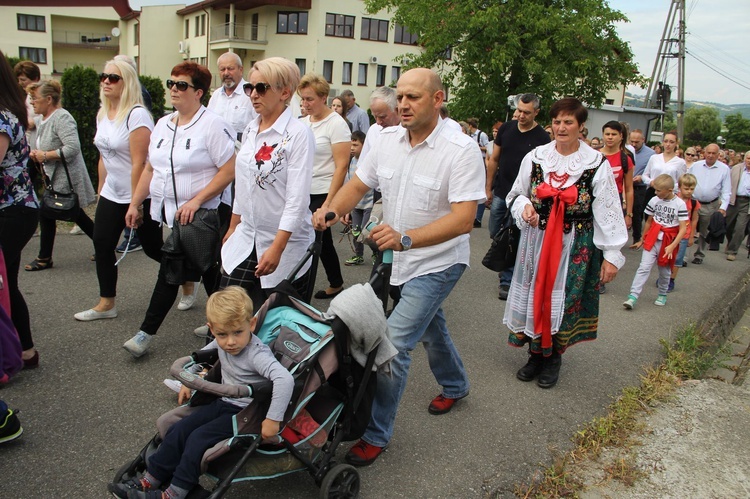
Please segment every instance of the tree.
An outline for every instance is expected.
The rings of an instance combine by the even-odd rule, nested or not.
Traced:
[[[144,75],[139,76],[140,81],[150,94],[152,102],[152,107],[151,111],[154,121],[157,122],[160,118],[164,116],[165,106],[165,94],[164,85],[160,78]]]
[[[563,96],[573,96],[598,107],[603,101],[607,91],[620,85],[641,82],[629,45],[618,37],[613,23],[628,20],[621,12],[609,8],[605,0],[372,0],[364,0],[368,11],[373,13],[386,8],[394,13],[394,21],[418,34],[422,53],[407,55],[413,62],[406,67],[422,66],[436,68],[453,97],[451,107],[456,116],[478,116],[485,125],[506,117],[508,95],[529,92],[542,96],[543,106],[548,107],[552,101]]]
[[[93,143],[97,125],[96,116],[100,105],[99,94],[100,85],[97,72],[93,68],[76,65],[65,70],[61,78],[62,94],[62,105],[69,111],[76,121],[83,157],[92,181],[96,187],[98,180],[98,163],[99,153]]]
[[[727,129],[726,139],[729,144],[737,145],[750,146],[750,120],[743,117],[741,113],[727,115],[724,122]]]
[[[714,142],[721,132],[721,123],[718,110],[708,107],[691,107],[685,112],[684,123],[684,133],[687,138],[691,140],[706,143]]]

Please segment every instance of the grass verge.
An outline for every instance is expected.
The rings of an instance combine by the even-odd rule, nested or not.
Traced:
[[[717,364],[725,351],[720,348],[718,354],[711,352],[711,345],[705,338],[700,327],[695,324],[689,324],[676,332],[671,340],[661,340],[665,360],[659,366],[645,369],[644,374],[640,376],[641,386],[624,388],[620,396],[608,407],[607,414],[584,425],[573,437],[573,449],[565,453],[553,452],[553,461],[551,465],[535,474],[529,482],[516,485],[514,492],[520,498],[542,498],[575,497],[583,490],[584,483],[577,470],[583,461],[598,458],[605,448],[615,448],[621,451],[616,459],[604,465],[605,479],[617,480],[626,485],[632,485],[643,473],[637,469],[631,450],[641,429],[639,414],[649,412],[659,402],[667,399],[683,380],[700,378]]]

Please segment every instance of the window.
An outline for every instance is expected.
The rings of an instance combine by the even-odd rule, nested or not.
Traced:
[[[388,32],[389,22],[385,20],[372,19],[368,18],[362,18],[361,39],[380,41],[387,42],[388,40]]]
[[[605,99],[605,104],[608,105],[614,105],[614,99]]]
[[[253,13],[251,19],[252,24],[251,27],[251,40],[258,40],[258,32],[259,18],[259,14],[257,13]]]
[[[195,17],[195,37],[201,36],[205,36],[206,32],[206,13]]]
[[[352,75],[353,63],[349,62],[343,62],[342,79],[342,84],[351,84],[352,79]]]
[[[400,77],[401,72],[401,68],[397,66],[393,66],[392,68],[391,75],[392,84],[393,86],[397,82]]]
[[[17,26],[18,30],[31,31],[36,31],[45,32],[46,28],[45,17],[43,16],[32,15],[22,14],[17,14]]]
[[[394,30],[394,43],[400,44],[415,45],[417,44],[418,39],[417,35],[414,35],[409,32],[407,28],[397,23],[396,22]]]
[[[186,39],[189,38],[190,33],[189,26],[190,28],[189,21],[190,23],[189,19],[185,19],[185,23],[184,28],[185,26],[184,33]]]
[[[308,30],[308,12],[279,12],[277,19],[277,33],[284,34],[307,34]]]
[[[324,60],[323,63],[323,76],[328,83],[332,83],[333,77],[333,61],[328,60]]]
[[[325,32],[326,36],[353,38],[355,17],[346,15],[327,13],[326,16],[326,21]]]
[[[47,64],[47,52],[45,48],[19,47],[19,56],[22,60],[26,59],[38,64]]]
[[[386,72],[386,66],[384,65],[378,65],[377,67],[376,78],[376,86],[384,86],[385,84]]]
[[[137,46],[139,45],[140,33],[140,27],[139,23],[135,23],[134,26],[134,45]]]
[[[358,85],[367,85],[367,78],[368,64],[359,63],[358,80]]]
[[[306,59],[295,59],[295,63],[298,67],[300,72],[300,75],[303,76],[306,74]]]

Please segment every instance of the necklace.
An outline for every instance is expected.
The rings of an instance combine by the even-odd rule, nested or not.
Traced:
[[[550,185],[559,189],[567,182],[569,178],[569,174],[565,173],[559,176],[556,172],[550,172],[549,175]]]

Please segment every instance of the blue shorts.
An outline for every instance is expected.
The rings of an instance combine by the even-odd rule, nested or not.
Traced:
[[[683,266],[684,258],[687,250],[688,244],[688,239],[683,239],[680,243],[676,259],[675,260],[675,266],[679,268]]]

